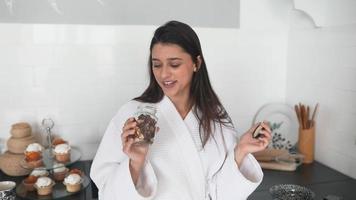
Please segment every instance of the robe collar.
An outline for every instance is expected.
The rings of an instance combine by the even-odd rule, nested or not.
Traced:
[[[215,127],[214,134],[208,140],[204,147],[200,146],[196,146],[199,152],[200,151],[204,151],[204,155],[205,154],[209,155],[207,162],[208,166],[205,166],[206,169],[208,173],[206,178],[209,179],[216,175],[221,168],[225,161],[227,154],[227,148],[225,140],[221,128],[220,130],[220,125],[216,124],[215,123]],[[184,121],[188,121],[188,123],[192,122],[193,121],[198,124],[199,123],[197,118],[194,114],[192,109],[187,115]]]
[[[183,161],[185,162],[186,170],[185,169],[187,179],[190,186],[191,194],[195,200],[199,200],[204,199],[205,191],[205,179],[204,172],[201,161],[193,140],[189,131],[182,118],[175,107],[172,101],[166,96],[158,103],[158,109],[160,113],[165,119],[168,123],[168,124],[178,143],[179,149],[177,149],[177,153],[180,153]]]

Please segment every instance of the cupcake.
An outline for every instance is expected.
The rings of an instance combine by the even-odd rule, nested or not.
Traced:
[[[32,143],[28,145],[25,151],[25,153],[28,152],[38,152],[42,153],[43,149],[42,145],[41,145],[38,143]]]
[[[29,176],[22,181],[24,182],[22,182],[24,186],[27,191],[34,191],[35,187],[34,189],[34,184],[35,184],[38,178],[38,177],[31,175]]]
[[[36,168],[32,171],[30,175],[38,177],[48,176],[49,175],[48,171],[44,168],[43,168],[39,167],[41,168]]]
[[[36,182],[34,186],[37,190],[37,194],[40,195],[48,195],[52,193],[53,188],[54,184],[55,184],[53,180],[48,177],[39,177]]]
[[[53,147],[54,147],[60,144],[67,144],[69,143],[61,138],[55,138],[52,142]]]
[[[34,168],[38,167],[43,166],[42,155],[43,148],[40,144],[36,143],[33,143],[28,145],[24,153],[25,155],[25,160],[27,163],[29,167]]]
[[[82,181],[82,177],[80,175],[73,173],[74,174],[69,174],[64,180],[63,184],[66,186],[66,190],[69,192],[78,192],[80,190]]]
[[[65,164],[58,163],[53,165],[53,176],[56,181],[63,181],[69,170],[63,165]]]
[[[83,173],[80,169],[74,168],[70,170],[69,173],[70,174],[77,174],[81,176],[82,178],[83,174]]]
[[[66,162],[70,161],[70,152],[71,148],[68,144],[64,143],[62,144],[56,145],[54,149],[54,153],[55,157],[58,162]]]

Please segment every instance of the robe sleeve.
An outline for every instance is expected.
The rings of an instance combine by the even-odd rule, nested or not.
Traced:
[[[255,190],[262,181],[263,177],[263,173],[261,168],[259,164],[252,154],[247,154],[239,167],[236,162],[234,153],[235,139],[232,139],[233,142],[229,141],[229,151],[226,158],[225,162],[220,170],[216,175],[211,181],[209,189],[210,194],[215,197],[211,199],[237,200],[242,200],[247,199],[250,194]]]
[[[125,105],[111,121],[102,139],[92,165],[90,175],[99,190],[99,200],[119,200],[123,199],[138,200],[148,200],[153,198],[156,192],[157,184],[157,178],[149,161],[146,162],[143,170],[138,179],[138,183],[135,186],[132,180],[129,168],[129,159],[126,154],[123,153],[122,148],[121,136],[122,128],[117,128],[123,126],[124,123],[128,118],[133,116],[132,108],[128,105]]]
[[[242,199],[246,199],[258,186],[261,182],[263,178],[263,173],[260,166],[253,156],[249,154],[245,157],[239,169],[235,161],[234,156],[234,151],[228,153],[229,154],[221,170],[217,175],[214,181],[216,184],[216,193],[217,199],[232,200]]]

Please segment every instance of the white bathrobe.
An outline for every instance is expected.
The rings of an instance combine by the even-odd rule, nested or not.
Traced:
[[[162,101],[156,104],[159,130],[154,139],[154,143],[150,147],[144,168],[139,178],[136,187],[133,183],[129,169],[129,158],[123,153],[121,139],[122,128],[126,120],[134,115],[140,102],[131,101],[124,105],[110,123],[105,133],[93,162],[90,175],[99,190],[99,200],[105,200],[218,200],[239,200],[246,199],[256,188],[262,180],[263,174],[259,164],[251,154],[247,154],[239,168],[234,159],[234,149],[237,140],[236,133],[233,129],[217,126],[213,137],[202,149],[199,137],[199,126],[196,118],[192,111],[183,120],[173,104],[168,97],[164,97]]]

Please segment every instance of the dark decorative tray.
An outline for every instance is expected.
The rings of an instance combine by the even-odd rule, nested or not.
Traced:
[[[289,184],[279,184],[281,185],[276,185],[272,186],[269,190],[273,198],[273,200],[312,200],[315,198],[315,194],[309,189],[305,187],[299,185]]]

